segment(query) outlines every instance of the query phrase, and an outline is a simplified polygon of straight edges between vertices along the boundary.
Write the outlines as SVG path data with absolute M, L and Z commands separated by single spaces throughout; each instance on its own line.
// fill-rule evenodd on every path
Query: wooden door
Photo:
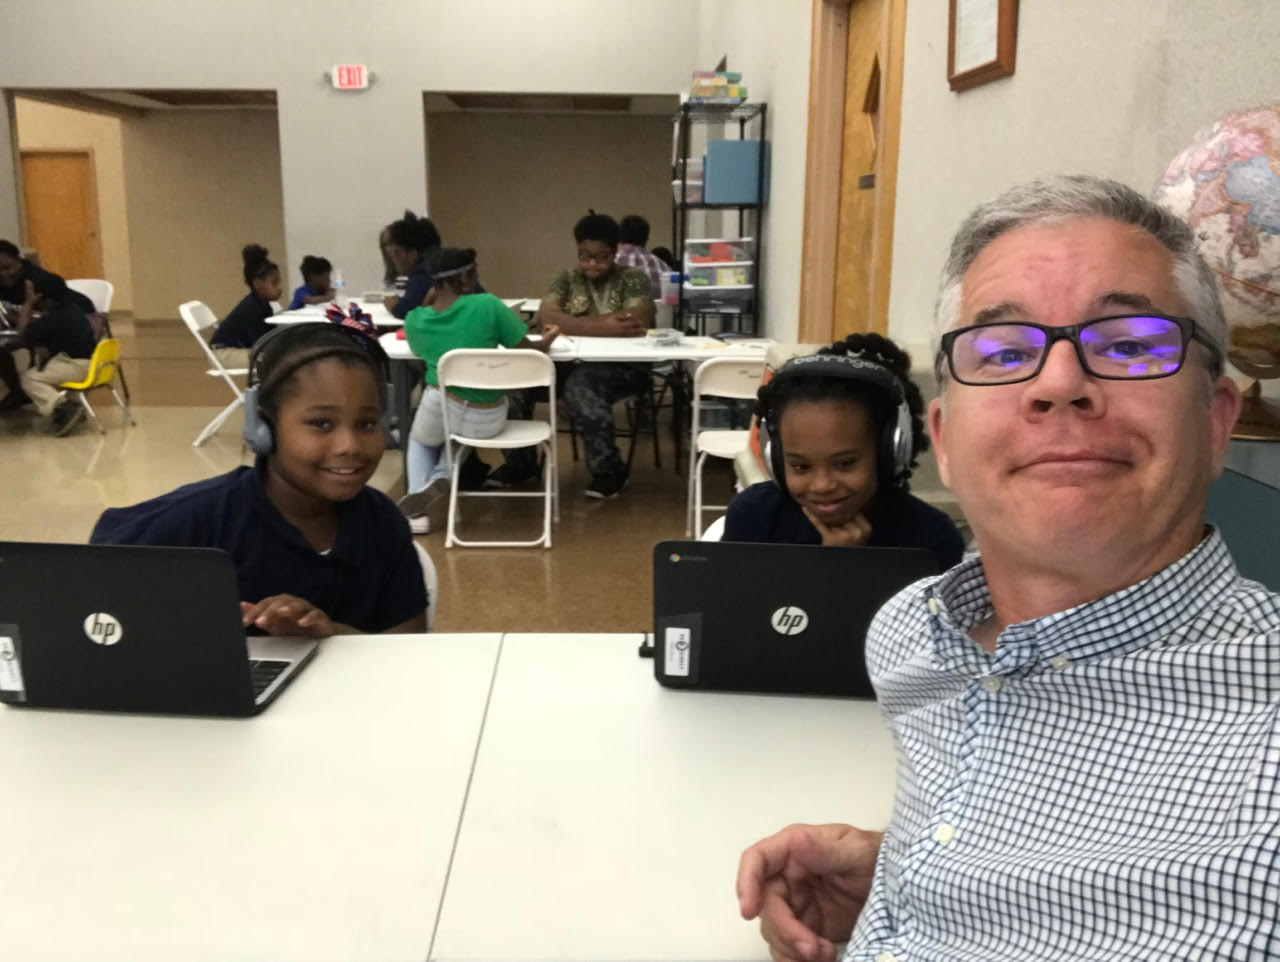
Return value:
M 884 0 L 852 0 L 847 45 L 835 287 L 832 327 L 832 340 L 852 332 L 873 330 L 870 295 L 874 281 L 872 257 L 875 229 L 877 183 L 876 178 L 880 92 L 879 46 Z
M 905 36 L 905 0 L 814 0 L 808 151 L 806 174 L 805 223 L 799 339 L 808 342 L 831 341 L 855 331 L 887 332 L 890 276 L 902 90 L 902 61 Z
M 41 266 L 66 278 L 99 278 L 103 276 L 93 158 L 89 151 L 23 151 L 21 155 L 22 179 L 27 229 L 26 242 L 38 252 Z

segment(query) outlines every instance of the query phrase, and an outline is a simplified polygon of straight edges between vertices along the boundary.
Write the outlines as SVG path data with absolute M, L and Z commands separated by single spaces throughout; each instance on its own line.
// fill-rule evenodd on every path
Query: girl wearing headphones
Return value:
M 927 448 L 921 392 L 909 378 L 910 358 L 894 342 L 878 334 L 855 334 L 813 355 L 790 360 L 759 392 L 756 407 L 766 462 L 774 480 L 749 486 L 732 500 L 727 510 L 724 541 L 924 548 L 932 552 L 943 570 L 960 561 L 964 548 L 960 533 L 946 514 L 908 493 L 908 482 L 918 454 Z
M 328 322 L 279 327 L 256 345 L 250 361 L 250 389 L 246 392 L 244 440 L 257 456 L 256 463 L 133 506 L 106 510 L 93 531 L 91 543 L 142 544 L 219 548 L 230 554 L 237 569 L 244 626 L 271 634 L 325 637 L 335 634 L 425 631 L 427 600 L 420 563 L 404 518 L 386 495 L 367 486 L 384 452 L 384 418 L 388 408 L 386 359 L 375 341 L 354 330 Z

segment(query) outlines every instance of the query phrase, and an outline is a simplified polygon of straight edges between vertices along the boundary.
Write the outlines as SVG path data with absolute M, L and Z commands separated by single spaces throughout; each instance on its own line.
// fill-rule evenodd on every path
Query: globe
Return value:
M 1199 132 L 1170 163 L 1152 197 L 1183 218 L 1196 234 L 1203 255 L 1217 276 L 1229 330 L 1228 360 L 1243 374 L 1260 379 L 1280 377 L 1280 104 L 1268 104 L 1230 113 Z

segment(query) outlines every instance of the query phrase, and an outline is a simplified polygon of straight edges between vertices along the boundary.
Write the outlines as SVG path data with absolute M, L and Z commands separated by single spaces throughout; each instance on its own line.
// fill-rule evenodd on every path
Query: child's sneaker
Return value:
M 624 471 L 595 476 L 583 494 L 589 499 L 606 500 L 614 498 L 621 494 L 629 485 L 629 473 Z

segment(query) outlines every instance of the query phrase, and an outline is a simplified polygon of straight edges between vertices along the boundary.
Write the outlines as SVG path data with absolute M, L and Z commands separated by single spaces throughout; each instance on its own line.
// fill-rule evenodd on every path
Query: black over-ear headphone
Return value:
M 912 418 L 904 387 L 896 375 L 885 366 L 861 357 L 837 354 L 814 354 L 791 359 L 779 369 L 764 390 L 768 391 L 784 380 L 802 377 L 835 377 L 856 380 L 882 389 L 891 400 L 896 412 L 887 422 L 881 435 L 877 440 L 877 468 L 880 490 L 884 491 L 910 470 L 913 452 Z M 773 480 L 785 490 L 785 460 L 775 412 L 770 405 L 760 416 L 759 425 L 765 466 Z
M 329 322 L 280 325 L 258 340 L 252 348 L 248 365 L 248 386 L 244 395 L 244 420 L 242 436 L 246 444 L 255 455 L 266 456 L 274 450 L 275 442 L 272 425 L 262 409 L 262 402 L 277 390 L 299 369 L 321 359 L 336 357 L 358 357 L 373 360 L 378 371 L 377 381 L 381 411 L 381 421 L 384 432 L 389 430 L 392 417 L 393 400 L 389 360 L 377 341 L 351 328 Z M 304 349 L 293 359 L 268 372 L 265 382 L 259 369 L 261 356 L 266 349 L 284 351 L 289 343 L 295 340 L 303 342 L 320 330 L 339 331 L 351 343 L 324 345 L 309 351 Z

